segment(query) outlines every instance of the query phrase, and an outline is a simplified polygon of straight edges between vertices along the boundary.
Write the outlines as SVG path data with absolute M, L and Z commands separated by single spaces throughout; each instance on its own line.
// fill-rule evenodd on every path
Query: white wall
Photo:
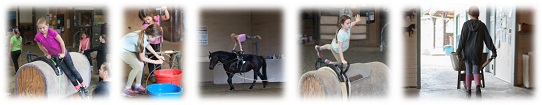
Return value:
M 19 23 L 32 23 L 32 7 L 19 7 Z

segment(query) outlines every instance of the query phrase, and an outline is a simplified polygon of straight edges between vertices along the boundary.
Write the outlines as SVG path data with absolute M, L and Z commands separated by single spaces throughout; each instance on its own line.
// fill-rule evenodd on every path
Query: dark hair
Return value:
M 109 75 L 109 64 L 107 62 L 103 62 L 105 63 L 102 63 L 103 67 L 102 71 L 103 69 L 103 72 L 108 72 L 107 75 L 108 73 L 108 77 Z
M 342 26 L 341 24 L 344 24 L 346 20 L 351 19 L 350 17 L 346 15 L 343 15 L 339 17 L 339 24 L 338 24 L 335 37 L 336 43 L 338 43 L 337 39 L 338 40 L 337 38 L 339 30 L 343 27 Z
M 20 34 L 19 31 L 19 29 L 18 28 L 14 28 L 13 31 L 13 32 L 15 35 Z
M 469 15 L 476 18 L 477 20 L 479 16 L 479 8 L 476 6 L 471 6 L 468 11 L 468 15 Z
M 139 52 L 137 53 L 141 53 L 146 50 L 143 48 L 146 47 L 142 44 L 144 44 L 145 34 L 148 35 L 155 37 L 159 37 L 162 33 L 162 29 L 156 24 L 150 24 L 149 26 L 144 29 L 141 30 L 139 34 L 138 44 Z
M 104 34 L 101 35 L 102 39 L 105 39 L 103 40 L 108 41 L 106 39 L 106 35 Z
M 89 35 L 85 32 L 87 31 L 81 31 L 80 34 L 81 40 L 85 40 L 82 38 L 82 36 L 84 33 L 88 39 L 89 37 Z
M 154 15 L 153 11 L 149 9 L 141 9 L 139 12 L 139 18 L 142 20 L 148 16 L 149 16 L 153 17 Z M 154 22 L 154 19 L 153 20 Z M 144 25 L 144 22 L 143 23 Z

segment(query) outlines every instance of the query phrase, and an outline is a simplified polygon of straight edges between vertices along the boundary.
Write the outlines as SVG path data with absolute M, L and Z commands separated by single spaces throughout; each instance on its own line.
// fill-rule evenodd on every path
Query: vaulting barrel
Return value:
M 19 69 L 15 76 L 15 94 L 17 98 L 28 98 L 45 97 L 51 100 L 55 100 L 64 98 L 68 97 L 77 93 L 72 83 L 64 73 L 60 76 L 57 76 L 52 67 L 46 63 L 42 61 L 35 61 L 24 65 Z M 70 52 L 71 57 L 74 65 L 77 70 L 80 74 L 85 84 L 89 85 L 91 80 L 91 76 L 90 65 L 87 59 L 83 54 L 75 52 Z
M 350 98 L 375 97 L 383 97 L 387 96 L 388 84 L 387 80 L 389 68 L 384 64 L 380 62 L 371 62 L 369 63 L 359 63 L 351 64 L 349 69 L 346 73 L 350 82 L 349 86 L 350 90 Z M 336 75 L 330 67 L 322 67 L 315 71 L 310 71 L 302 75 L 299 82 L 300 92 L 301 96 L 305 99 L 323 99 L 321 98 L 330 99 L 338 99 L 343 98 L 343 94 L 348 93 L 342 91 L 345 89 L 341 89 L 341 84 L 338 79 Z

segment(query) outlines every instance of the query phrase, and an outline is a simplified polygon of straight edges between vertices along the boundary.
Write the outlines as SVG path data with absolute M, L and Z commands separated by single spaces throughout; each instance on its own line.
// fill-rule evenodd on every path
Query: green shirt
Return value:
M 14 35 L 13 35 L 10 40 L 10 43 L 14 45 L 13 46 L 11 51 L 16 51 L 21 50 L 21 47 L 22 37 L 19 37 L 19 39 L 15 38 L 18 36 Z

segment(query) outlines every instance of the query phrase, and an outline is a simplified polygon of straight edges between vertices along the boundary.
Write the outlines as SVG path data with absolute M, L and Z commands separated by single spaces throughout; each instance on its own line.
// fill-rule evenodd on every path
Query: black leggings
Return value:
M 147 63 L 149 75 L 155 74 L 152 72 L 156 69 L 156 70 L 160 70 L 161 68 L 161 64 L 157 64 Z M 156 52 L 160 52 L 160 44 L 150 44 L 150 45 L 153 49 Z M 149 58 L 153 60 L 158 60 L 158 58 L 152 54 L 151 55 L 147 55 L 147 57 L 151 57 Z M 141 84 L 144 84 L 145 78 L 144 71 L 145 71 L 143 68 L 142 79 Z M 151 52 L 150 51 L 146 49 L 147 52 Z M 155 67 L 156 65 L 156 68 Z
M 93 64 L 90 52 L 84 52 L 84 54 L 87 58 L 90 64 L 90 66 L 93 66 Z M 85 50 L 80 50 L 83 51 Z
M 21 50 L 16 50 L 18 51 L 11 51 L 11 55 L 10 55 L 15 68 L 15 73 L 18 71 L 19 67 L 18 61 L 19 57 L 21 54 Z
M 74 66 L 71 56 L 69 53 L 66 53 L 66 55 L 63 60 L 63 63 L 60 65 L 62 70 L 70 80 L 74 86 L 76 86 L 80 84 L 78 83 L 83 83 L 83 80 L 81 76 Z M 77 82 L 78 81 L 80 82 Z

